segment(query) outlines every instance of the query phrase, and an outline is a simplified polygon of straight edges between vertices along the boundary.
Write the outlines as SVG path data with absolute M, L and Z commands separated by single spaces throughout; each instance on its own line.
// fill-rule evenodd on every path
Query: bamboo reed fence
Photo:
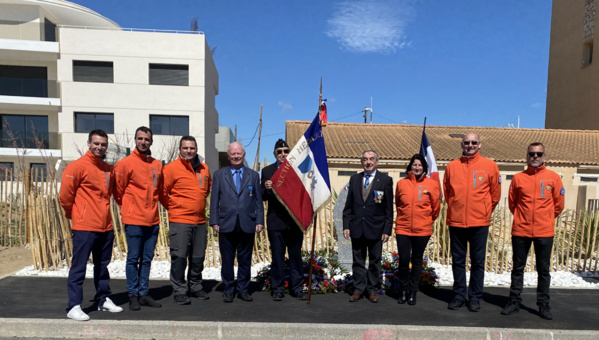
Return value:
M 39 270 L 50 270 L 54 268 L 69 267 L 72 250 L 70 224 L 58 202 L 58 186 L 55 180 L 35 169 L 31 171 L 24 171 L 22 177 L 16 176 L 8 170 L 4 170 L 4 177 L 0 184 L 0 246 L 22 246 L 29 243 L 34 267 Z M 551 260 L 553 270 L 598 272 L 599 252 L 599 211 L 564 211 L 556 220 L 555 225 L 556 232 Z M 495 273 L 502 273 L 511 270 L 512 251 L 511 246 L 511 231 L 512 215 L 506 207 L 500 207 L 493 213 L 487 246 L 486 270 Z M 451 255 L 448 229 L 445 224 L 446 206 L 443 204 L 440 216 L 433 226 L 433 234 L 424 255 L 429 261 L 445 265 L 451 265 Z M 316 226 L 315 249 L 331 257 L 337 253 L 337 233 L 335 229 L 333 214 L 334 203 L 330 202 L 318 214 Z M 127 243 L 118 205 L 113 200 L 111 204 L 115 236 L 113 255 L 115 260 L 125 260 L 127 251 Z M 160 231 L 155 252 L 156 260 L 169 261 L 168 231 L 167 212 L 161 208 Z M 253 255 L 253 263 L 271 262 L 270 247 L 266 231 L 256 234 Z M 207 227 L 208 238 L 205 263 L 206 267 L 220 267 L 220 255 L 218 247 L 218 233 Z M 384 251 L 397 252 L 396 242 L 392 240 L 384 245 Z M 310 249 L 312 232 L 305 234 L 303 247 L 306 251 Z M 528 272 L 534 270 L 534 251 L 531 250 L 527 268 Z

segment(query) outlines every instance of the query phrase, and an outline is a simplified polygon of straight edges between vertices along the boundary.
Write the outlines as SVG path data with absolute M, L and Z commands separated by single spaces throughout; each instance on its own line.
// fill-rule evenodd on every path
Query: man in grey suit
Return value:
M 251 272 L 251 259 L 255 232 L 262 232 L 264 221 L 264 211 L 260 186 L 259 173 L 243 165 L 245 157 L 245 151 L 242 145 L 236 141 L 229 145 L 227 153 L 231 166 L 222 168 L 216 171 L 213 176 L 210 206 L 210 224 L 215 231 L 219 232 L 219 246 L 222 260 L 221 273 L 222 280 L 225 287 L 222 300 L 227 303 L 233 302 L 235 291 L 241 300 L 249 302 L 253 300 L 248 291 Z M 234 262 L 236 252 L 238 265 L 237 281 L 234 277 Z
M 393 198 L 392 179 L 385 173 L 377 171 L 378 161 L 378 154 L 370 149 L 363 152 L 361 161 L 364 171 L 355 175 L 350 178 L 346 203 L 343 214 L 343 233 L 345 240 L 351 237 L 353 262 L 352 267 L 355 289 L 349 301 L 354 302 L 360 300 L 365 293 L 370 302 L 378 303 L 378 296 L 377 289 L 379 284 L 380 268 L 382 253 L 382 243 L 387 242 L 391 234 L 393 223 Z M 367 255 L 369 259 L 368 271 L 365 266 L 365 259 Z

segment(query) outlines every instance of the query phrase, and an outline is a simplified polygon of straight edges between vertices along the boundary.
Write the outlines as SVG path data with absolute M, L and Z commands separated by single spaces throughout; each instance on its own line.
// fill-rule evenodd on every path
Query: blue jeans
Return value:
M 105 300 L 111 293 L 109 285 L 110 277 L 109 272 L 107 267 L 111 260 L 114 235 L 114 231 L 102 232 L 97 232 L 72 230 L 73 252 L 71 267 L 68 274 L 67 289 L 69 299 L 67 312 L 73 307 L 82 303 L 83 297 L 83 292 L 82 285 L 85 278 L 87 262 L 92 253 L 94 268 L 93 266 L 94 283 L 96 290 L 95 298 L 101 307 Z
M 489 227 L 487 226 L 462 228 L 449 226 L 452 261 L 452 268 L 454 280 L 453 289 L 456 298 L 464 301 L 468 299 L 472 301 L 480 301 L 483 294 L 485 268 L 486 250 Z M 470 280 L 468 288 L 466 284 L 466 257 L 468 243 L 470 246 L 470 259 L 471 263 Z
M 127 288 L 129 295 L 134 295 L 139 296 L 148 294 L 148 287 L 151 265 L 154 256 L 154 252 L 159 232 L 159 225 L 150 226 L 125 225 L 125 230 L 128 250 L 126 264 L 126 270 Z

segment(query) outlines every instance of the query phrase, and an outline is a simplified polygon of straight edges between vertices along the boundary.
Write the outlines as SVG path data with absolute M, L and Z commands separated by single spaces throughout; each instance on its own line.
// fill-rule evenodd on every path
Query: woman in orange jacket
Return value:
M 421 279 L 423 262 L 423 254 L 432 233 L 432 224 L 439 215 L 440 205 L 439 186 L 437 182 L 427 177 L 428 165 L 423 155 L 415 154 L 411 159 L 406 170 L 408 177 L 399 181 L 396 188 L 395 199 L 397 213 L 395 230 L 399 257 L 399 277 L 401 289 L 398 303 L 403 304 L 415 305 L 418 288 Z M 410 260 L 412 265 L 412 269 L 410 274 Z

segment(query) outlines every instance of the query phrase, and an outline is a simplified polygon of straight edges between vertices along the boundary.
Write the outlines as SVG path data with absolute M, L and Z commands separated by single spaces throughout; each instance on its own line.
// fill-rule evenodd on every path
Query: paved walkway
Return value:
M 43 338 L 59 338 L 182 339 L 186 338 L 215 339 L 257 338 L 264 339 L 393 339 L 414 338 L 469 339 L 511 339 L 532 338 L 599 339 L 599 290 L 567 289 L 551 289 L 551 304 L 555 320 L 542 320 L 537 314 L 535 289 L 525 289 L 523 294 L 524 306 L 519 313 L 511 316 L 500 315 L 500 311 L 507 301 L 508 288 L 485 288 L 480 312 L 473 313 L 464 308 L 457 311 L 447 310 L 447 304 L 453 295 L 449 286 L 419 292 L 417 306 L 399 305 L 392 296 L 381 296 L 377 304 L 364 300 L 349 304 L 347 294 L 313 295 L 311 304 L 286 296 L 282 302 L 273 302 L 268 292 L 253 292 L 254 301 L 249 303 L 237 299 L 231 304 L 224 304 L 221 297 L 222 285 L 216 281 L 207 281 L 205 285 L 211 299 L 204 301 L 192 299 L 192 305 L 182 306 L 173 303 L 169 281 L 150 281 L 150 294 L 164 305 L 158 309 L 143 308 L 136 312 L 129 311 L 125 280 L 112 280 L 113 301 L 124 308 L 124 312 L 116 314 L 96 311 L 91 301 L 94 295 L 93 280 L 87 278 L 84 284 L 84 302 L 82 306 L 92 319 L 87 322 L 77 322 L 66 319 L 66 278 L 28 278 L 11 276 L 0 280 L 0 337 Z

